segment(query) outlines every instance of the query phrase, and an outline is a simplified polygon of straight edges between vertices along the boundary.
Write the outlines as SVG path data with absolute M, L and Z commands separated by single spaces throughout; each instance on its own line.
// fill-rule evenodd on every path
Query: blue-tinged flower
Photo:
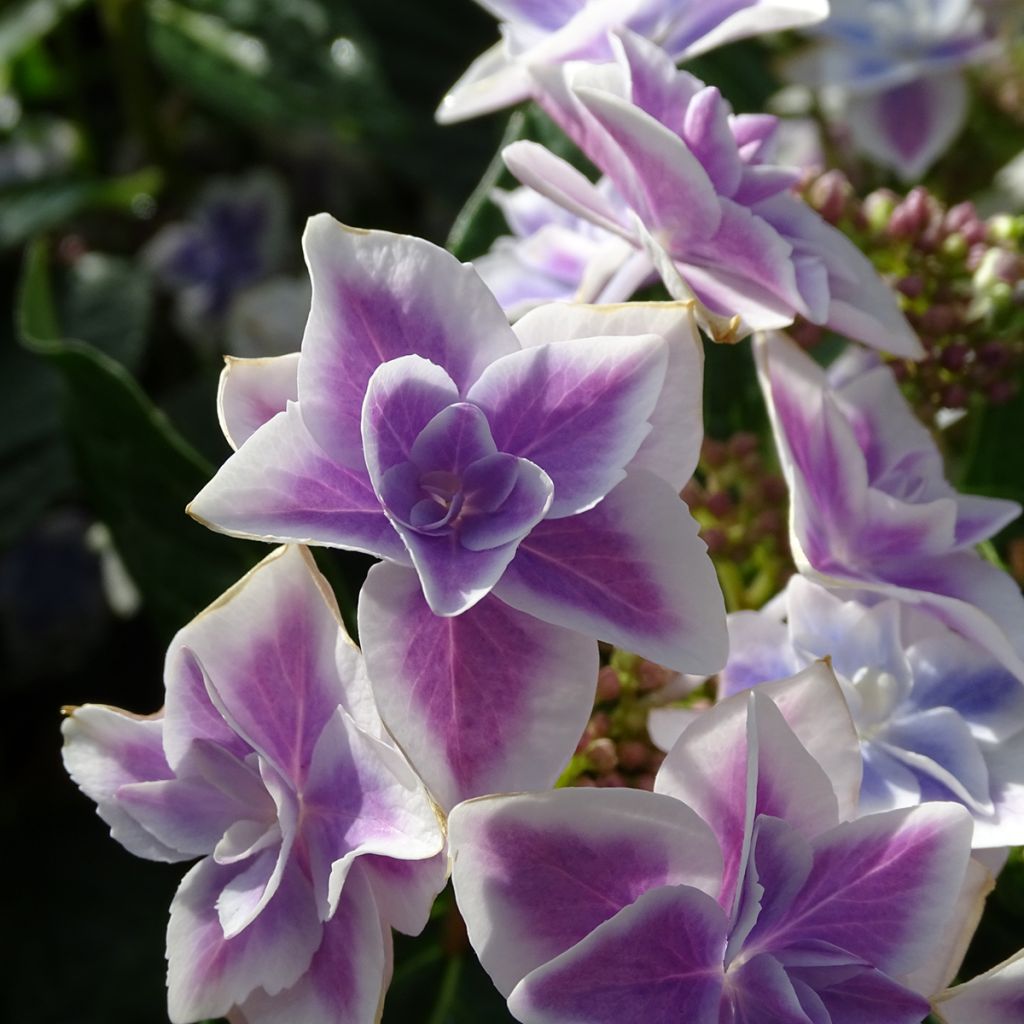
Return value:
M 280 263 L 285 222 L 286 198 L 281 184 L 269 174 L 257 173 L 238 180 L 216 179 L 207 186 L 184 222 L 168 224 L 157 233 L 147 247 L 146 258 L 165 287 L 176 293 L 176 313 L 183 329 L 190 334 L 202 335 L 227 315 L 232 299 L 241 291 L 274 273 Z
M 490 251 L 472 262 L 474 267 L 512 320 L 535 306 L 551 301 L 616 302 L 628 299 L 638 287 L 656 276 L 646 258 L 629 260 L 639 254 L 623 238 L 571 212 L 529 188 L 523 187 L 510 192 L 496 190 L 492 198 L 502 211 L 514 235 L 498 237 Z M 609 200 L 615 204 L 617 198 L 609 191 Z M 630 277 L 634 266 L 639 277 Z
M 414 935 L 423 928 L 446 876 L 443 830 L 428 792 L 386 735 L 376 711 L 360 654 L 343 631 L 333 597 L 307 555 L 289 547 L 273 554 L 173 638 L 166 664 L 166 706 L 157 715 L 142 717 L 98 704 L 72 709 L 63 726 L 65 766 L 121 844 L 138 856 L 169 863 L 200 859 L 184 878 L 171 905 L 167 942 L 169 1017 L 176 1024 L 237 1014 L 248 1024 L 362 1024 L 375 1019 L 391 971 L 391 926 Z
M 785 336 L 774 334 L 758 336 L 755 348 L 762 387 L 791 496 L 790 529 L 791 549 L 800 572 L 834 590 L 863 590 L 921 607 L 983 648 L 1024 680 L 1024 598 L 1012 579 L 973 550 L 977 544 L 991 537 L 1021 513 L 1016 502 L 957 493 L 945 478 L 943 459 L 929 431 L 914 417 L 890 370 L 866 353 L 853 351 L 833 364 L 828 374 Z
M 974 846 L 980 849 L 1024 844 L 1024 684 L 985 651 L 933 619 L 890 599 L 870 606 L 836 596 L 799 576 L 793 577 L 781 601 L 760 612 L 740 612 L 730 616 L 730 660 L 719 677 L 719 695 L 726 698 L 747 688 L 785 677 L 820 658 L 830 657 L 858 732 L 864 764 L 861 814 L 937 800 L 962 802 L 975 818 Z
M 689 308 L 678 303 L 596 307 L 553 303 L 533 309 L 513 327 L 474 270 L 428 242 L 408 237 L 348 229 L 323 214 L 310 221 L 304 242 L 313 282 L 313 304 L 299 355 L 229 363 L 220 393 L 221 422 L 237 451 L 193 501 L 189 511 L 202 522 L 231 535 L 342 547 L 380 556 L 360 595 L 360 635 L 385 722 L 445 807 L 471 794 L 551 785 L 571 754 L 591 710 L 599 637 L 673 668 L 716 670 L 725 660 L 724 608 L 709 558 L 678 492 L 696 464 L 701 436 L 701 352 Z
M 676 60 L 692 57 L 739 38 L 813 24 L 828 16 L 828 0 L 476 0 L 500 20 L 501 41 L 478 58 L 443 99 L 436 116 L 442 123 L 458 121 L 516 104 L 532 95 L 529 65 L 539 62 L 560 63 L 571 60 L 606 60 L 609 55 L 608 31 L 626 27 L 652 40 Z
M 464 803 L 451 812 L 449 833 L 456 896 L 474 948 L 517 1019 L 527 1024 L 677 1024 L 781 1024 L 919 1024 L 929 1011 L 928 998 L 949 983 L 958 965 L 991 878 L 970 859 L 971 818 L 958 804 L 936 803 L 853 818 L 857 804 L 862 759 L 844 699 L 828 668 L 820 662 L 798 676 L 722 702 L 687 728 L 658 773 L 654 791 L 566 789 L 546 794 L 489 797 Z
M 664 52 L 632 32 L 611 37 L 612 62 L 534 66 L 538 100 L 607 178 L 627 210 L 610 202 L 606 191 L 536 142 L 519 141 L 503 150 L 506 163 L 519 180 L 578 215 L 625 239 L 642 265 L 629 271 L 635 281 L 657 268 L 673 296 L 700 299 L 703 326 L 714 335 L 732 340 L 752 330 L 789 326 L 798 315 L 876 347 L 913 358 L 921 354 L 921 346 L 899 310 L 897 300 L 859 250 L 793 193 L 802 171 L 776 164 L 772 155 L 778 121 L 769 115 L 735 115 L 718 90 L 675 68 Z
M 830 18 L 814 30 L 821 41 L 790 64 L 789 73 L 795 80 L 825 90 L 837 99 L 854 144 L 867 155 L 898 172 L 905 180 L 918 180 L 946 150 L 965 124 L 968 99 L 963 67 L 990 57 L 995 47 L 990 14 L 972 0 L 832 0 Z

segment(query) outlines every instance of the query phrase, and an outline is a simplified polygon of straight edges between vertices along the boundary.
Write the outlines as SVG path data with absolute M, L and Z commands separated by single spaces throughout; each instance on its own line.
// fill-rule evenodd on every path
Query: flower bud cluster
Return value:
M 781 588 L 793 570 L 787 535 L 787 490 L 784 478 L 769 466 L 761 451 L 761 443 L 754 433 L 738 432 L 725 441 L 706 438 L 703 444 L 697 473 L 681 493 L 698 523 L 721 582 L 729 610 L 758 608 Z
M 843 173 L 830 170 L 807 185 L 805 198 L 831 223 L 841 229 L 862 249 L 898 292 L 905 315 L 919 335 L 927 354 L 921 361 L 894 359 L 891 364 L 908 397 L 925 420 L 931 420 L 939 409 L 965 410 L 979 400 L 1000 405 L 1016 395 L 1024 361 L 1024 216 L 997 215 L 984 220 L 969 201 L 948 207 L 922 186 L 902 196 L 883 188 L 860 199 Z M 803 327 L 795 333 L 805 346 L 820 338 L 820 329 Z
M 647 726 L 650 709 L 683 695 L 689 688 L 687 678 L 645 659 L 614 649 L 608 663 L 599 670 L 593 712 L 568 768 L 562 777 L 561 784 L 582 787 L 653 789 L 655 773 L 666 755 L 652 743 Z

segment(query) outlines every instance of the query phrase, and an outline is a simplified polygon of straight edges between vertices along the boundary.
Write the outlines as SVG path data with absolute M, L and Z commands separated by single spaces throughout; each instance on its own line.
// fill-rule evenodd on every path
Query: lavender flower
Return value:
M 971 549 L 1020 515 L 1016 502 L 957 493 L 945 479 L 942 458 L 930 433 L 914 418 L 890 371 L 863 353 L 853 352 L 834 363 L 828 374 L 783 335 L 763 335 L 755 342 L 760 376 L 791 497 L 790 534 L 793 555 L 800 572 L 834 590 L 850 589 L 879 594 L 921 607 L 986 650 L 1024 680 L 1024 599 L 1014 581 Z
M 360 632 L 384 720 L 445 806 L 481 792 L 550 785 L 570 755 L 590 713 L 598 636 L 674 668 L 715 670 L 724 660 L 724 613 L 710 561 L 678 492 L 696 463 L 701 433 L 701 354 L 689 310 L 676 304 L 593 307 L 555 304 L 534 309 L 512 328 L 474 271 L 425 241 L 378 232 L 356 232 L 323 216 L 312 219 L 304 241 L 313 279 L 313 306 L 299 358 L 231 363 L 221 390 L 221 419 L 238 450 L 191 504 L 191 514 L 214 528 L 234 535 L 337 546 L 367 552 L 387 560 L 372 570 L 360 596 Z
M 843 235 L 829 226 L 791 192 L 802 172 L 772 163 L 770 153 L 778 121 L 767 115 L 734 115 L 718 90 L 675 68 L 664 52 L 634 34 L 623 33 L 613 38 L 614 62 L 600 65 L 578 63 L 535 68 L 539 101 L 607 177 L 629 209 L 625 217 L 596 185 L 540 145 L 522 140 L 504 149 L 505 162 L 520 181 L 632 244 L 636 258 L 659 271 L 673 296 L 701 300 L 704 328 L 721 340 L 732 340 L 751 330 L 787 326 L 799 315 L 882 349 L 908 356 L 920 355 L 920 345 L 899 311 L 896 299 L 865 258 Z M 642 281 L 642 267 L 632 273 Z
M 174 637 L 167 657 L 165 709 L 143 718 L 99 704 L 72 709 L 63 727 L 65 766 L 121 844 L 138 856 L 171 863 L 202 858 L 186 875 L 171 905 L 167 952 L 170 1020 L 178 1024 L 229 1014 L 252 1024 L 325 1024 L 373 1020 L 390 976 L 390 927 L 414 934 L 423 928 L 446 873 L 442 828 L 426 790 L 386 735 L 376 712 L 359 653 L 345 635 L 329 589 L 307 556 L 294 547 L 276 552 Z
M 962 802 L 975 817 L 974 847 L 983 848 L 1019 845 L 1024 841 L 1024 685 L 987 653 L 933 619 L 891 600 L 868 606 L 832 595 L 816 584 L 794 576 L 782 598 L 763 612 L 741 612 L 730 616 L 730 660 L 719 677 L 719 696 L 727 697 L 758 684 L 786 677 L 824 656 L 831 659 L 859 735 L 864 768 L 861 796 L 861 814 L 913 805 L 926 799 Z
M 690 58 L 731 41 L 761 33 L 783 30 L 819 21 L 828 15 L 828 0 L 476 0 L 500 20 L 502 40 L 478 58 L 444 98 L 436 116 L 443 123 L 462 120 L 520 102 L 532 94 L 528 65 L 540 61 L 558 63 L 570 60 L 605 60 L 609 54 L 608 31 L 626 27 L 657 42 L 674 59 Z
M 844 699 L 821 663 L 791 680 L 725 701 L 690 725 L 658 773 L 655 791 L 567 789 L 548 794 L 490 797 L 461 804 L 449 818 L 455 892 L 474 948 L 517 1019 L 527 1024 L 620 1024 L 624 1022 L 718 1024 L 722 1021 L 918 1024 L 929 1011 L 928 997 L 950 982 L 990 880 L 969 858 L 972 821 L 961 806 L 936 803 L 848 820 L 857 803 L 861 758 Z
M 961 69 L 990 57 L 994 50 L 992 26 L 984 9 L 970 0 L 832 0 L 832 14 L 815 32 L 823 41 L 790 64 L 791 78 L 827 91 L 837 98 L 854 144 L 870 157 L 898 172 L 906 180 L 918 180 L 946 150 L 965 124 L 968 102 L 967 87 Z

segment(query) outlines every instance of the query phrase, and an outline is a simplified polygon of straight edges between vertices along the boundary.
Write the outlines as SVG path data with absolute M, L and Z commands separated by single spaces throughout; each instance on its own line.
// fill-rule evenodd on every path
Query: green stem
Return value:
M 457 993 L 462 970 L 463 960 L 462 956 L 457 955 L 450 958 L 447 963 L 436 1003 L 427 1024 L 443 1024 L 448 1019 L 454 1004 Z

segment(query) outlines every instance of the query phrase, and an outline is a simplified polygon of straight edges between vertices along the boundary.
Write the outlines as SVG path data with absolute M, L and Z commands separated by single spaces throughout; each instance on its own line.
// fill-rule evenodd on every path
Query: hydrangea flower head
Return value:
M 991 20 L 984 8 L 972 0 L 832 0 L 830 17 L 814 30 L 822 41 L 791 63 L 789 73 L 794 79 L 827 91 L 839 98 L 844 119 L 858 148 L 908 180 L 918 180 L 947 148 L 965 124 L 969 96 L 962 69 L 991 55 L 994 49 Z
M 920 355 L 920 345 L 898 308 L 897 300 L 856 247 L 791 192 L 802 172 L 772 162 L 772 148 L 778 120 L 768 115 L 734 115 L 718 90 L 677 69 L 661 50 L 634 34 L 623 32 L 611 39 L 615 58 L 609 63 L 535 66 L 539 102 L 606 176 L 627 207 L 625 214 L 608 200 L 604 190 L 538 144 L 521 140 L 504 149 L 505 162 L 520 181 L 629 242 L 643 266 L 630 272 L 636 283 L 657 268 L 671 293 L 680 298 L 697 296 L 704 314 L 702 326 L 721 340 L 732 340 L 752 330 L 789 325 L 799 315 L 871 345 L 906 356 Z
M 170 1020 L 179 1024 L 237 1013 L 249 1024 L 361 1022 L 374 1019 L 390 975 L 390 927 L 414 934 L 423 928 L 446 875 L 443 828 L 426 789 L 382 730 L 359 653 L 344 632 L 327 585 L 298 548 L 278 550 L 173 639 L 166 664 L 166 708 L 143 718 L 99 704 L 73 709 L 63 725 L 65 766 L 121 844 L 140 857 L 169 862 L 196 860 L 172 901 L 167 943 Z
M 919 605 L 988 651 L 1024 679 L 1024 600 L 1012 579 L 971 549 L 1020 515 L 1016 502 L 957 493 L 946 480 L 942 458 L 931 435 L 914 417 L 888 368 L 856 352 L 835 362 L 827 373 L 783 335 L 764 335 L 756 343 L 759 372 L 791 498 L 791 548 L 801 572 L 833 589 L 865 590 Z
M 929 1011 L 929 997 L 950 982 L 990 881 L 970 859 L 971 818 L 961 806 L 935 803 L 848 820 L 857 802 L 861 761 L 845 700 L 821 663 L 791 680 L 725 701 L 689 726 L 659 772 L 654 792 L 575 790 L 471 800 L 454 810 L 449 823 L 456 894 L 474 947 L 517 1019 L 527 1024 L 718 1023 L 919 1024 Z
M 725 658 L 724 608 L 709 558 L 678 492 L 696 463 L 701 433 L 701 354 L 691 314 L 681 303 L 594 307 L 551 304 L 534 309 L 513 327 L 472 268 L 418 238 L 347 229 L 322 215 L 311 221 L 304 240 L 314 286 L 312 308 L 299 357 L 229 363 L 221 391 L 221 422 L 238 449 L 189 507 L 194 517 L 223 532 L 267 540 L 322 544 L 368 552 L 390 563 L 373 568 L 360 596 L 360 633 L 384 719 L 445 806 L 467 795 L 553 783 L 583 729 L 592 702 L 598 637 L 680 670 L 718 669 Z M 470 741 L 463 719 L 493 726 Z
M 828 0 L 478 0 L 479 4 L 500 19 L 502 40 L 478 58 L 447 94 L 436 114 L 440 122 L 454 122 L 506 107 L 528 98 L 532 92 L 528 65 L 539 61 L 559 63 L 570 60 L 605 60 L 609 53 L 608 31 L 627 27 L 659 43 L 673 59 L 689 58 L 726 43 L 756 34 L 787 29 L 819 22 L 828 14 Z
M 780 600 L 762 612 L 740 612 L 730 616 L 730 661 L 719 676 L 719 696 L 728 697 L 755 685 L 789 676 L 819 658 L 829 657 L 841 685 L 858 732 L 864 763 L 860 813 L 870 813 L 937 799 L 964 803 L 975 818 L 974 847 L 1018 846 L 1024 839 L 1024 684 L 987 653 L 939 622 L 891 599 L 869 606 L 833 595 L 820 586 L 795 575 Z

